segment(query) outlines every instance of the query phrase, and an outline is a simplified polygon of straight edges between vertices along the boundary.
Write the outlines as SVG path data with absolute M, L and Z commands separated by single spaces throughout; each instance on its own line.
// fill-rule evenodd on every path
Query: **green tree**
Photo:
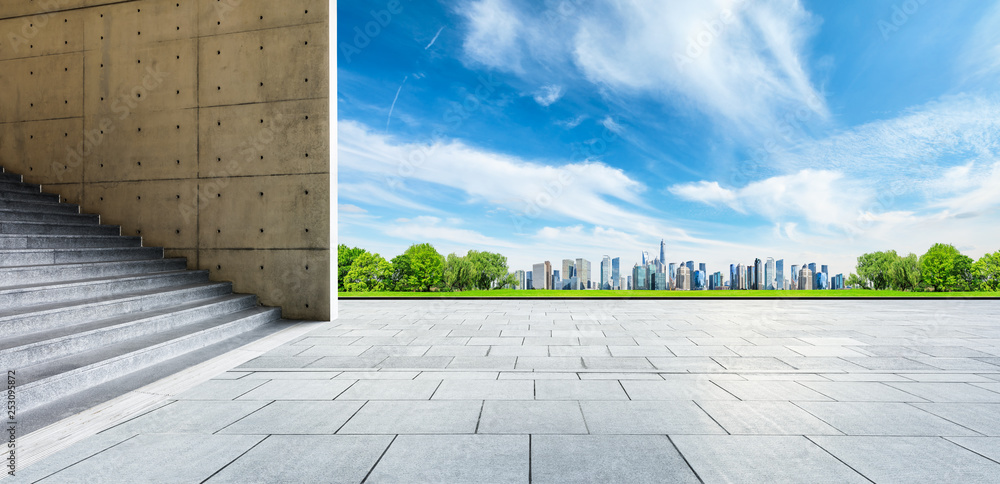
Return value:
M 395 257 L 390 261 L 391 265 L 391 272 L 389 288 L 393 291 L 412 291 L 417 284 L 417 280 L 410 256 L 404 253 Z
M 338 292 L 342 292 L 346 290 L 345 284 L 345 280 L 350 269 L 356 257 L 366 252 L 364 249 L 358 248 L 351 248 L 341 243 L 338 247 Z
M 408 280 L 409 290 L 428 291 L 435 287 L 440 287 L 443 282 L 443 275 L 445 259 L 430 243 L 412 244 L 403 254 L 408 258 L 409 268 Z
M 919 260 L 918 256 L 912 253 L 904 257 L 898 257 L 890 263 L 889 270 L 889 279 L 890 285 L 894 290 L 909 291 L 914 291 L 919 287 L 921 279 Z
M 868 253 L 864 254 L 858 258 L 856 269 L 858 277 L 863 281 L 865 286 L 870 285 L 873 289 L 880 290 L 888 289 L 890 286 L 890 269 L 892 265 L 899 257 L 893 249 L 888 251 Z
M 936 291 L 957 291 L 968 290 L 972 279 L 972 259 L 962 254 L 953 245 L 937 243 L 933 245 L 919 260 L 922 282 Z
M 379 255 L 370 253 L 366 251 L 356 257 L 345 277 L 345 289 L 350 292 L 383 291 L 390 288 L 392 273 L 392 265 Z
M 870 287 L 865 281 L 856 274 L 852 273 L 845 279 L 845 285 L 853 288 L 860 289 L 869 289 Z
M 473 271 L 473 284 L 476 289 L 487 289 L 485 290 L 500 288 L 508 281 L 508 275 L 509 275 L 506 257 L 498 253 L 470 250 L 466 258 L 472 265 Z
M 979 290 L 986 291 L 1000 291 L 1000 251 L 992 253 L 988 253 L 973 264 L 973 271 L 977 284 Z
M 444 266 L 443 275 L 445 285 L 450 289 L 459 291 L 474 288 L 473 275 L 473 265 L 466 257 L 462 257 L 452 253 L 447 256 Z

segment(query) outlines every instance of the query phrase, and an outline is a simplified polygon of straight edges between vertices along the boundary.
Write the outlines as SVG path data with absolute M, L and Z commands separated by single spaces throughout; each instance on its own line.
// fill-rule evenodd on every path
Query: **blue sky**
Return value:
M 822 2 L 723 0 L 693 2 L 546 0 L 401 1 L 337 2 L 338 234 L 340 243 L 367 248 L 391 259 L 413 243 L 431 242 L 443 253 L 488 250 L 507 254 L 512 269 L 530 269 L 530 263 L 585 257 L 597 266 L 602 256 L 621 257 L 623 268 L 638 262 L 642 249 L 657 254 L 661 238 L 666 241 L 668 262 L 695 260 L 727 273 L 729 263 L 752 263 L 755 257 L 785 259 L 787 264 L 829 263 L 831 272 L 850 273 L 861 252 L 890 249 L 921 254 L 934 242 L 952 243 L 974 259 L 1000 246 L 1000 2 L 931 0 Z

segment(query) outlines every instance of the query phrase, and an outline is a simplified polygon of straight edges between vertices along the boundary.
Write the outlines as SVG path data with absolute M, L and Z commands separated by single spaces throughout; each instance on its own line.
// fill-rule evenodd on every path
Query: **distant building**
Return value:
M 812 270 L 806 266 L 801 269 L 798 274 L 798 290 L 813 290 L 814 278 Z
M 780 259 L 775 262 L 775 285 L 777 290 L 785 290 L 784 269 L 784 263 L 783 259 Z
M 575 265 L 573 259 L 562 259 L 562 267 L 561 276 L 565 279 L 569 279 L 577 275 L 575 272 Z
M 705 290 L 707 285 L 707 279 L 706 274 L 703 270 L 699 270 L 694 272 L 692 279 L 691 290 Z
M 737 289 L 736 280 L 738 279 L 736 271 L 736 264 L 730 264 L 729 273 L 730 289 L 734 290 Z
M 676 263 L 669 263 L 667 273 L 667 283 L 668 289 L 676 289 L 676 284 L 675 277 L 678 264 Z
M 677 274 L 675 279 L 677 288 L 677 290 L 691 290 L 692 282 L 692 272 L 689 267 L 685 264 L 677 269 Z
M 529 290 L 534 288 L 533 283 L 533 271 L 527 271 L 526 274 L 526 280 L 525 289 L 529 289 Z
M 588 290 L 591 286 L 591 262 L 582 258 L 577 258 L 575 265 L 575 272 L 580 281 L 581 287 Z
M 760 290 L 764 288 L 764 270 L 763 263 L 760 258 L 756 258 L 753 266 L 754 272 L 754 279 L 753 283 L 752 288 L 756 290 Z
M 561 283 L 560 272 L 559 270 L 552 270 L 552 281 L 551 285 L 552 289 L 561 289 L 562 285 Z
M 817 272 L 819 272 L 817 269 L 817 264 L 815 263 L 810 263 L 805 266 L 808 267 L 812 273 L 814 277 Z
M 632 290 L 632 285 L 633 281 L 632 276 L 627 276 L 627 279 L 626 286 L 624 289 L 628 290 Z
M 652 283 L 651 289 L 656 290 L 668 290 L 668 277 L 666 273 L 660 272 L 654 272 L 650 275 Z
M 620 257 L 616 257 L 611 260 L 611 279 L 614 285 L 613 289 L 622 289 L 620 269 Z
M 525 271 L 521 270 L 514 271 L 515 279 L 517 282 L 517 289 L 522 290 L 526 289 L 526 275 Z
M 798 281 L 799 265 L 790 265 L 790 283 L 788 289 L 793 290 L 798 289 Z
M 767 257 L 764 269 L 764 289 L 769 290 L 775 290 L 776 288 L 775 260 L 771 257 Z
M 827 273 L 820 272 L 815 275 L 815 282 L 814 289 L 829 290 L 829 278 Z
M 649 290 L 649 285 L 646 266 L 641 266 L 637 264 L 633 266 L 632 277 L 632 288 L 635 290 Z
M 598 289 L 603 290 L 611 289 L 611 259 L 609 256 L 605 255 L 602 260 L 600 267 L 600 275 Z
M 666 263 L 665 252 L 665 244 L 663 239 L 661 239 L 660 248 L 659 259 L 661 264 L 665 267 Z
M 552 289 L 552 269 L 549 261 L 533 265 L 533 289 Z

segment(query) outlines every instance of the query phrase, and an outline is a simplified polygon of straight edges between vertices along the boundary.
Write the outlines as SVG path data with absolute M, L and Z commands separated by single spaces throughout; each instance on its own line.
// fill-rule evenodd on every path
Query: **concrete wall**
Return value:
M 169 256 L 186 257 L 190 268 L 210 269 L 214 280 L 233 280 L 236 291 L 258 294 L 264 304 L 283 306 L 285 318 L 330 319 L 329 68 L 329 10 L 327 0 L 4 0 L 0 5 L 0 164 L 91 212 L 101 214 L 103 223 L 122 225 L 124 235 L 141 235 L 146 245 L 167 247 Z

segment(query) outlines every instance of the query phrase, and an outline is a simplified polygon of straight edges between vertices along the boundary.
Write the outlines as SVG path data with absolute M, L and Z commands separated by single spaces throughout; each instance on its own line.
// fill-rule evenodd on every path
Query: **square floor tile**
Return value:
M 207 482 L 211 484 L 231 483 L 236 484 L 294 482 L 361 482 L 372 468 L 392 440 L 392 436 L 303 435 L 272 435 L 220 471 Z
M 319 401 L 276 401 L 219 431 L 218 434 L 237 434 L 256 435 L 279 434 L 333 434 L 362 407 L 363 402 Z
M 587 430 L 578 402 L 554 401 L 487 401 L 483 404 L 478 433 L 489 434 L 585 434 Z
M 452 435 L 444 436 L 422 435 L 400 435 L 394 440 L 369 477 L 370 482 L 381 483 L 523 483 L 529 480 L 529 437 L 525 435 Z
M 483 402 L 475 401 L 368 401 L 341 429 L 338 434 L 474 434 Z
M 531 483 L 542 483 L 618 482 L 627 483 L 695 483 L 699 481 L 667 437 L 662 435 L 639 436 L 599 435 L 574 436 L 562 435 L 533 435 L 531 443 Z
M 724 434 L 725 430 L 718 425 L 709 415 L 692 401 L 585 401 L 580 403 L 588 429 L 593 434 Z
M 811 435 L 828 434 L 841 435 L 842 433 L 821 420 L 789 402 L 779 401 L 710 401 L 698 401 L 699 406 L 730 434 L 765 435 Z
M 874 482 L 888 482 L 911 483 L 915 482 L 952 483 L 995 482 L 1000 478 L 1000 465 L 947 440 L 934 437 L 867 437 L 845 436 L 817 436 L 809 438 L 842 461 Z

